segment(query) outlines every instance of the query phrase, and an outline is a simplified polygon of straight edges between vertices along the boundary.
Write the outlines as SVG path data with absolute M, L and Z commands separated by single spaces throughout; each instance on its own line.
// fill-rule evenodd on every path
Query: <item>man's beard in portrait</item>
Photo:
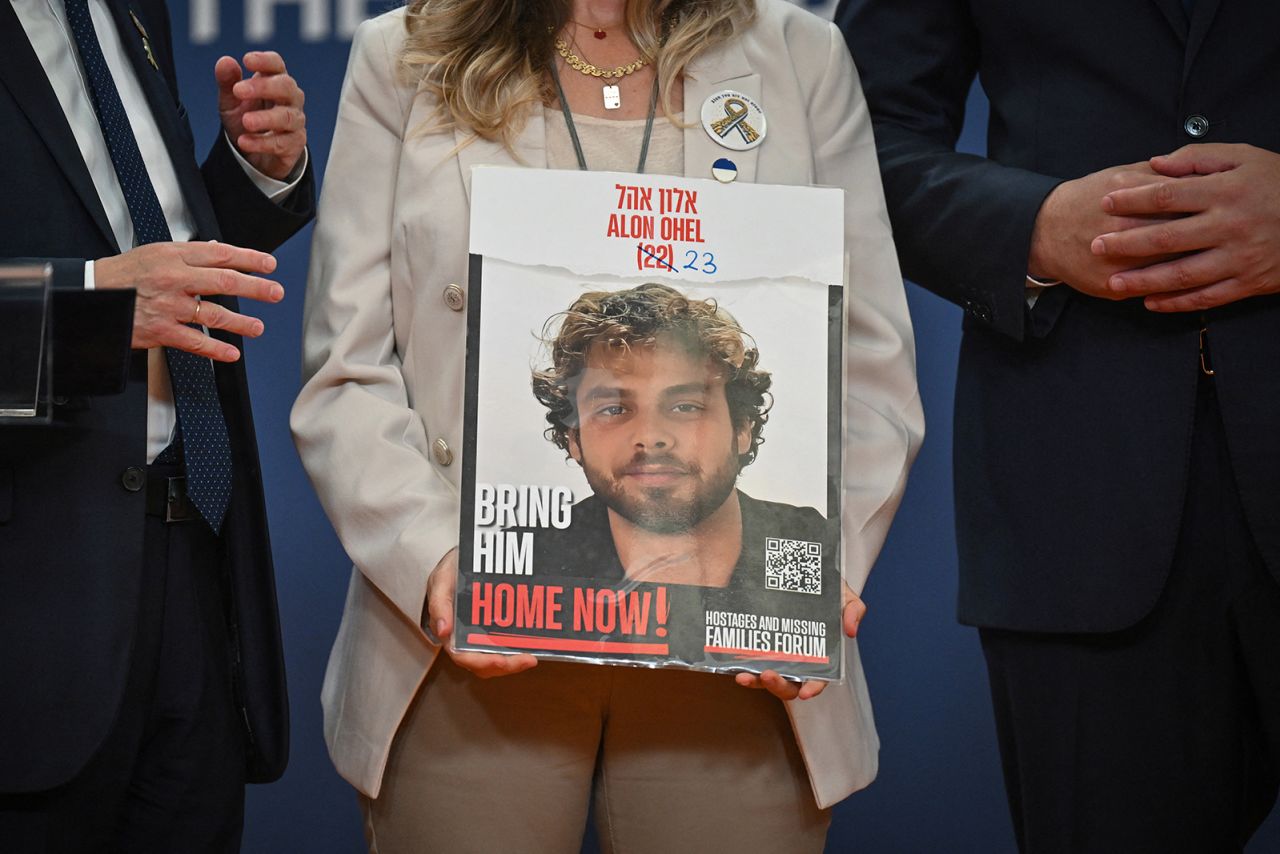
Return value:
M 659 534 L 675 534 L 690 531 L 720 508 L 733 492 L 740 469 L 738 457 L 731 442 L 724 461 L 708 473 L 695 463 L 684 461 L 671 454 L 638 452 L 624 467 L 612 472 L 604 472 L 588 463 L 585 450 L 583 456 L 583 469 L 587 480 L 593 491 L 610 509 L 640 528 Z M 670 486 L 650 487 L 626 485 L 628 467 L 640 465 L 665 466 L 681 470 L 680 482 Z

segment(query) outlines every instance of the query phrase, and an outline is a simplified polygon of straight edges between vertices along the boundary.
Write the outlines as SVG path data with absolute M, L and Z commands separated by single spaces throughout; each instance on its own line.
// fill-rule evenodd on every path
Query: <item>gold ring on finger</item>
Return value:
M 199 323 L 199 315 L 203 304 L 201 300 L 197 299 L 196 304 L 195 310 L 191 323 Z

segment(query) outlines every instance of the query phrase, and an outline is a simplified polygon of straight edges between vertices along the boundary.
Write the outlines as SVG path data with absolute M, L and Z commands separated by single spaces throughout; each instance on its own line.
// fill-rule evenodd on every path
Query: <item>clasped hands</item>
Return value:
M 143 349 L 162 346 L 176 348 L 224 362 L 235 362 L 240 355 L 238 348 L 213 338 L 200 328 L 219 329 L 253 339 L 265 330 L 261 320 L 238 313 L 218 304 L 200 300 L 204 296 L 227 295 L 274 303 L 284 298 L 283 287 L 260 276 L 273 272 L 277 263 L 270 254 L 216 242 L 196 243 L 171 242 L 147 244 L 94 262 L 94 287 L 99 289 L 132 288 L 137 290 L 132 348 Z M 226 136 L 250 165 L 264 175 L 277 180 L 287 180 L 301 161 L 306 147 L 304 95 L 277 52 L 255 50 L 244 55 L 244 70 L 234 58 L 225 55 L 215 63 L 214 74 L 219 89 L 218 108 Z
M 518 673 L 536 666 L 538 661 L 533 655 L 466 652 L 452 650 L 446 642 L 454 630 L 454 601 L 458 569 L 456 548 L 443 557 L 428 578 L 423 624 L 455 663 L 483 679 Z M 785 678 L 770 669 L 758 675 L 745 672 L 735 674 L 734 679 L 740 686 L 766 690 L 783 700 L 816 698 L 828 684 L 819 680 L 800 682 Z M 856 637 L 860 623 L 867 611 L 865 604 L 848 586 L 843 585 L 842 628 L 847 636 Z
M 1043 203 L 1033 234 L 1029 270 L 1033 276 L 1062 280 L 1081 292 L 1106 299 L 1143 298 L 1147 309 L 1160 312 L 1198 311 L 1258 295 L 1280 292 L 1280 154 L 1241 144 L 1195 144 L 1145 162 L 1113 167 L 1058 186 Z

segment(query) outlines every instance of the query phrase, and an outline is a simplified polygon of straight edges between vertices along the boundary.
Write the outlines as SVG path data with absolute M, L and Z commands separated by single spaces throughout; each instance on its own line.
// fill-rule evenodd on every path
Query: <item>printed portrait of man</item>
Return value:
M 823 570 L 836 562 L 834 527 L 817 510 L 753 498 L 738 488 L 739 475 L 760 453 L 772 402 L 770 373 L 760 368 L 760 353 L 736 320 L 713 300 L 691 299 L 665 284 L 648 283 L 624 290 L 585 292 L 543 328 L 551 364 L 533 372 L 533 392 L 546 411 L 546 438 L 580 466 L 594 494 L 575 504 L 568 529 L 537 531 L 533 560 L 534 574 L 815 593 L 821 591 Z

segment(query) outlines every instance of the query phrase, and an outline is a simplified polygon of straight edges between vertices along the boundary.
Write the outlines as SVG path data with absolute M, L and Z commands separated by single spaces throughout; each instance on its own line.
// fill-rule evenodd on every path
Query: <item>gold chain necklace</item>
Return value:
M 628 64 L 611 69 L 603 69 L 588 62 L 571 51 L 568 44 L 562 38 L 556 38 L 554 43 L 558 53 L 572 69 L 588 76 L 607 79 L 620 79 L 633 73 L 648 64 L 649 60 L 643 56 Z

